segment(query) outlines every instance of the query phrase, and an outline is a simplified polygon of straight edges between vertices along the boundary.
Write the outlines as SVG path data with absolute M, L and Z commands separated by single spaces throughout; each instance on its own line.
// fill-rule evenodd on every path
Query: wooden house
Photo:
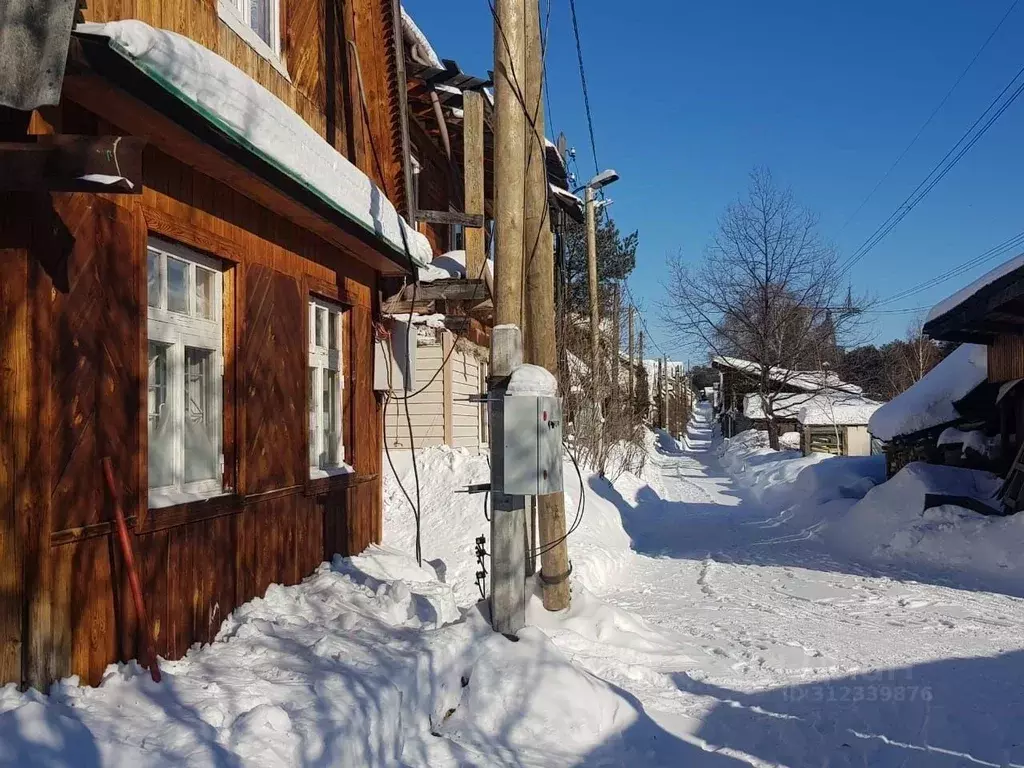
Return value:
M 395 52 L 397 3 L 386 0 L 221 0 L 91 0 L 65 46 L 66 69 L 57 104 L 0 109 L 0 343 L 4 362 L 0 390 L 0 680 L 39 685 L 74 673 L 95 684 L 108 663 L 137 657 L 138 622 L 127 598 L 125 565 L 112 534 L 114 500 L 104 485 L 100 461 L 109 456 L 116 473 L 115 493 L 127 516 L 156 651 L 165 658 L 180 658 L 193 643 L 211 641 L 227 614 L 274 583 L 294 584 L 335 553 L 355 554 L 381 537 L 381 401 L 373 386 L 373 343 L 385 283 L 429 261 L 430 246 L 398 217 L 409 213 L 403 146 L 402 60 Z

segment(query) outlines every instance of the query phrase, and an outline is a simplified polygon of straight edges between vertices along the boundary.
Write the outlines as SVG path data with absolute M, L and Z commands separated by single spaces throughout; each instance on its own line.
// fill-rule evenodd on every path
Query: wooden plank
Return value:
M 84 136 L 60 134 L 40 137 L 35 142 L 0 142 L 0 191 L 51 191 L 138 194 L 142 193 L 142 150 L 146 139 L 130 136 Z M 127 180 L 108 184 L 81 179 L 86 175 L 102 175 L 115 179 L 122 178 Z
M 487 296 L 488 291 L 484 281 L 476 279 L 448 279 L 408 286 L 403 290 L 402 299 L 409 301 L 413 300 L 415 294 L 416 301 L 441 300 L 455 301 L 478 300 Z
M 0 686 L 9 682 L 21 684 L 23 680 L 22 658 L 23 654 L 24 563 L 25 543 L 18 531 L 18 488 L 23 483 L 26 470 L 24 448 L 30 423 L 23 419 L 30 378 L 30 360 L 26 357 L 29 339 L 29 321 L 27 304 L 29 220 L 22 205 L 10 195 L 0 195 L 0 332 L 0 402 Z
M 416 221 L 448 225 L 461 225 L 468 228 L 480 229 L 481 233 L 485 223 L 483 214 L 464 213 L 451 211 L 440 211 L 416 209 Z
M 464 150 L 464 173 L 465 209 L 467 214 L 478 215 L 483 219 L 485 194 L 484 189 L 484 106 L 483 95 L 475 90 L 464 93 L 464 118 L 463 122 Z M 485 230 L 481 228 L 467 228 L 464 233 L 465 242 L 467 277 L 477 277 L 482 273 L 486 256 L 485 243 Z

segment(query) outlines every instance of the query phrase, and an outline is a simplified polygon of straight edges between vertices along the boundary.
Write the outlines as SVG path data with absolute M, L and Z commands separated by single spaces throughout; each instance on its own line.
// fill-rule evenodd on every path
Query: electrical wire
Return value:
M 936 116 L 971 69 L 1012 12 L 1018 4 L 1020 0 L 1013 1 L 998 23 L 977 51 L 966 67 L 957 78 L 941 100 L 918 130 L 911 140 L 855 210 L 846 220 L 840 228 L 837 235 L 845 230 L 850 223 L 860 212 L 904 158 Z
M 600 173 L 591 108 L 580 36 L 575 0 L 569 0 L 570 9 L 574 34 L 584 102 L 592 153 L 595 169 L 594 174 Z
M 897 208 L 840 267 L 835 276 L 840 277 L 844 274 L 865 256 L 901 222 L 967 153 L 1024 91 L 1024 82 L 1017 86 L 1006 100 L 999 104 L 1004 95 L 1013 88 L 1024 72 L 1023 66 L 969 128 L 923 180 Z M 975 134 L 975 129 L 994 108 L 995 111 Z
M 1012 237 L 974 257 L 941 274 L 892 295 L 878 302 L 875 306 L 882 306 L 902 300 L 947 281 L 986 263 L 1009 251 L 1024 246 L 1024 232 L 1020 232 Z
M 584 518 L 586 505 L 586 490 L 581 470 L 575 457 L 563 440 L 563 449 L 570 458 L 576 470 L 580 485 L 580 497 L 572 526 L 560 537 L 550 542 L 545 543 L 530 553 L 534 557 L 543 555 L 565 542 L 578 528 Z

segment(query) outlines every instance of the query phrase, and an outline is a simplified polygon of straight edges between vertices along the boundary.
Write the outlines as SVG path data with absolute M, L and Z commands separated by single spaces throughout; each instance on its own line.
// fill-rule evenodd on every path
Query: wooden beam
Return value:
M 452 224 L 461 225 L 465 227 L 482 229 L 484 225 L 484 218 L 483 214 L 472 214 L 448 211 L 416 210 L 416 220 L 420 222 L 451 225 Z
M 464 103 L 463 136 L 465 207 L 467 215 L 479 216 L 483 220 L 484 212 L 485 183 L 484 176 L 484 100 L 481 93 L 471 91 L 464 94 Z M 478 277 L 482 274 L 485 257 L 485 231 L 483 227 L 470 227 L 464 231 L 464 241 L 466 253 L 466 273 L 468 277 Z
M 409 285 L 403 290 L 402 299 L 409 301 L 413 300 L 414 295 L 417 301 L 436 300 L 465 301 L 483 300 L 487 298 L 487 290 L 484 280 L 458 279 L 451 280 L 441 280 L 429 283 L 422 283 L 416 286 Z
M 37 141 L 13 142 L 0 142 L 0 191 L 83 192 L 141 194 L 143 185 L 142 172 L 142 153 L 146 139 L 130 136 L 97 136 L 51 135 L 39 137 Z

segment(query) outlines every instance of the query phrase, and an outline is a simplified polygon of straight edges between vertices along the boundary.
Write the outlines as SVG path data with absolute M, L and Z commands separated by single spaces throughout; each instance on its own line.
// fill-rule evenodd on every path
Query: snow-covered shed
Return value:
M 871 454 L 871 440 L 867 425 L 871 417 L 883 404 L 858 395 L 830 392 L 813 396 L 800 407 L 797 417 L 801 435 L 801 445 L 805 455 L 820 452 L 851 456 L 866 456 Z
M 970 343 L 961 345 L 912 386 L 875 411 L 867 424 L 871 435 L 885 443 L 890 473 L 894 473 L 912 460 L 923 460 L 935 463 L 946 463 L 946 451 L 939 446 L 939 436 L 950 427 L 972 430 L 992 423 L 997 394 L 988 382 L 988 359 L 986 347 Z

